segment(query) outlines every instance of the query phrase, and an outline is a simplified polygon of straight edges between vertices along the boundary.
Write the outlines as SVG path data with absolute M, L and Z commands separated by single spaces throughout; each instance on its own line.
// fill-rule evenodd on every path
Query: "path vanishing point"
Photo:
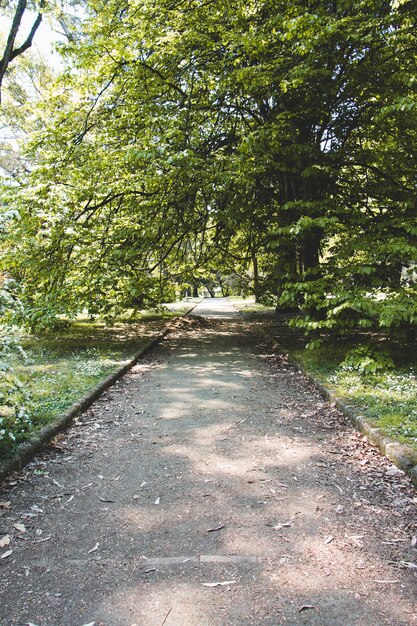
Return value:
M 245 626 L 254 625 L 397 626 L 417 624 L 416 494 L 407 478 L 358 434 L 338 411 L 323 400 L 286 361 L 273 356 L 258 330 L 262 323 L 241 318 L 226 299 L 204 300 L 163 342 L 73 424 L 47 451 L 3 485 L 0 495 L 0 537 L 8 535 L 11 543 L 0 548 L 0 626 Z

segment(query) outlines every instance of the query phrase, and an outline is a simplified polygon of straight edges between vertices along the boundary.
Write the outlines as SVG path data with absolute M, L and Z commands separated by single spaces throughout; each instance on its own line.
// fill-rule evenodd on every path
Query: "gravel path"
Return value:
M 286 362 L 270 354 L 257 331 L 267 323 L 247 322 L 236 314 L 228 300 L 203 301 L 194 313 L 205 315 L 184 320 L 157 349 L 110 390 L 37 460 L 3 486 L 0 496 L 0 538 L 9 537 L 0 550 L 0 626 L 18 626 L 30 623 L 40 626 L 175 626 L 318 625 L 397 626 L 417 624 L 416 589 L 417 578 L 416 521 L 417 496 L 406 477 L 357 434 L 337 411 L 322 400 Z

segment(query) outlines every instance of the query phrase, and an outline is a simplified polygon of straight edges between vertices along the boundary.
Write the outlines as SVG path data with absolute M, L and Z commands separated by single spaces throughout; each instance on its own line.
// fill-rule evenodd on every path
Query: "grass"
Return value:
M 409 445 L 417 452 L 417 356 L 410 346 L 386 345 L 394 363 L 392 367 L 373 372 L 361 371 L 360 362 L 355 366 L 344 364 L 346 352 L 362 345 L 363 339 L 358 338 L 345 342 L 329 339 L 324 345 L 311 351 L 303 349 L 293 344 L 288 346 L 294 357 L 310 371 L 335 390 L 338 395 L 350 403 L 358 406 L 363 414 L 367 415 L 386 434 L 401 442 Z M 372 338 L 365 338 L 368 345 L 378 347 L 378 341 Z
M 260 303 L 255 302 L 255 298 L 230 297 L 229 299 L 233 301 L 235 308 L 244 313 L 252 316 L 263 315 L 272 315 L 274 312 L 274 307 L 264 305 Z
M 280 344 L 288 350 L 310 372 L 320 379 L 350 404 L 357 405 L 361 412 L 367 416 L 387 435 L 417 450 L 417 353 L 415 345 L 398 343 L 381 334 L 375 333 L 352 333 L 350 337 L 344 338 L 328 336 L 323 338 L 323 345 L 313 350 L 305 350 L 307 341 L 302 332 L 291 329 L 287 324 L 289 316 L 284 315 L 276 316 L 272 308 L 257 304 L 253 299 L 240 299 L 233 304 L 250 319 L 262 318 L 267 320 L 273 318 L 272 333 Z M 351 353 L 356 351 L 356 357 L 346 359 L 347 354 Z
M 178 316 L 190 309 L 189 305 L 180 306 L 177 304 L 172 310 L 144 311 L 133 320 L 122 319 L 110 325 L 100 320 L 91 321 L 83 319 L 70 323 L 67 328 L 58 332 L 22 337 L 21 342 L 27 357 L 24 362 L 16 357 L 11 364 L 29 395 L 30 401 L 28 406 L 31 424 L 30 432 L 35 431 L 52 420 L 126 361 L 163 327 L 167 319 Z M 16 444 L 28 437 L 29 432 L 15 432 Z M 12 449 L 1 450 L 2 454 L 10 453 Z

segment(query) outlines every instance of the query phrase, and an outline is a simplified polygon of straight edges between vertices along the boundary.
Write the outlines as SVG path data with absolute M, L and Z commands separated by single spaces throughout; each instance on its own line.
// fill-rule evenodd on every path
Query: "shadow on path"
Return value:
M 2 508 L 1 531 L 10 535 L 12 554 L 1 560 L 0 626 L 34 623 L 40 626 L 77 626 L 94 622 L 106 626 L 218 626 L 300 624 L 340 625 L 409 625 L 415 623 L 415 569 L 401 564 L 417 561 L 411 545 L 414 496 L 406 478 L 390 470 L 389 463 L 379 455 L 285 363 L 271 363 L 256 333 L 256 327 L 230 315 L 228 301 L 204 301 L 196 309 L 212 319 L 186 322 L 146 362 L 138 366 L 89 410 L 58 442 L 59 447 L 36 462 L 0 496 L 11 508 Z M 17 532 L 15 523 L 24 523 L 26 532 Z

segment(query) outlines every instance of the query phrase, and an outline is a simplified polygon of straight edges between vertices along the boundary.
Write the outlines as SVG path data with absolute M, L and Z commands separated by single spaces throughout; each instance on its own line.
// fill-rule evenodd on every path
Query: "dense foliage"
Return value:
M 152 0 L 136 2 L 90 0 L 79 33 L 62 46 L 65 69 L 48 96 L 35 106 L 25 122 L 30 125 L 30 142 L 25 141 L 27 166 L 5 195 L 7 208 L 17 206 L 21 217 L 3 254 L 4 270 L 24 285 L 24 299 L 31 324 L 54 320 L 58 314 L 73 315 L 85 307 L 93 314 L 153 304 L 173 297 L 173 281 L 200 285 L 219 273 L 233 275 L 240 286 L 249 281 L 257 297 L 304 313 L 296 322 L 309 330 L 377 326 L 407 332 L 416 322 L 416 282 L 411 268 L 417 259 L 415 155 L 417 151 L 416 105 L 417 85 L 416 11 L 414 2 L 378 0 L 260 0 L 219 2 Z

